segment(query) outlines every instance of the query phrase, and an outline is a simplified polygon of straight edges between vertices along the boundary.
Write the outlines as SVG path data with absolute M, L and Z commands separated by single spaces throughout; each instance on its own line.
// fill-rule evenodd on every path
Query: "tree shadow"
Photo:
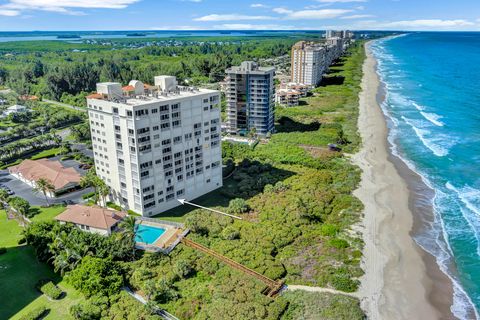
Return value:
M 278 124 L 275 128 L 278 134 L 279 133 L 302 132 L 315 131 L 319 130 L 321 124 L 317 121 L 305 124 L 305 123 L 298 122 L 288 117 L 284 116 L 283 116 L 277 120 Z
M 343 85 L 346 77 L 342 76 L 334 75 L 336 76 L 329 76 L 323 77 L 321 82 L 319 86 L 324 87 L 334 85 Z
M 28 214 L 28 218 L 32 218 L 37 215 L 41 213 L 41 210 L 39 208 L 35 207 L 31 207 L 29 210 Z
M 269 164 L 255 160 L 245 159 L 237 165 L 233 174 L 229 178 L 224 180 L 221 188 L 206 194 L 198 198 L 191 200 L 194 203 L 208 208 L 219 207 L 228 207 L 230 200 L 237 198 L 249 199 L 263 192 L 265 186 L 268 184 L 274 185 L 279 182 L 282 181 L 296 173 L 286 170 L 277 168 Z M 181 220 L 183 216 L 199 208 L 189 205 L 181 205 L 169 210 L 153 216 L 156 218 L 165 218 L 168 220 Z

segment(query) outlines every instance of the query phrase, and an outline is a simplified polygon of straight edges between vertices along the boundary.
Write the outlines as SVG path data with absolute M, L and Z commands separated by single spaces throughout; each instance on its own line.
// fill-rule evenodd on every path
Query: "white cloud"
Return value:
M 373 15 L 365 14 L 358 14 L 356 15 L 343 16 L 339 18 L 341 19 L 359 19 L 370 18 L 374 17 Z
M 62 1 L 54 0 L 11 0 L 0 6 L 0 12 L 6 13 L 12 15 L 17 15 L 27 10 L 35 10 L 55 12 L 59 13 L 81 15 L 83 12 L 71 10 L 74 9 L 121 9 L 125 8 L 129 5 L 139 1 L 140 0 L 104 0 L 100 1 L 96 0 L 66 0 Z
M 270 7 L 264 4 L 258 3 L 253 3 L 255 4 L 251 4 L 250 7 L 255 8 L 268 8 Z
M 418 28 L 439 28 L 462 27 L 471 26 L 475 24 L 471 22 L 466 20 L 461 19 L 453 20 L 429 19 L 423 19 L 419 20 L 407 20 L 390 22 L 381 24 L 388 27 L 409 28 L 407 29 Z
M 273 17 L 267 16 L 253 16 L 249 15 L 233 14 L 209 14 L 211 15 L 204 16 L 197 18 L 193 19 L 196 21 L 226 21 L 245 20 L 268 20 L 273 19 Z
M 339 29 L 362 30 L 392 30 L 415 31 L 436 31 L 443 30 L 441 31 L 470 30 L 478 30 L 480 26 L 470 21 L 462 19 L 454 20 L 430 19 L 419 19 L 417 20 L 382 21 L 370 20 L 364 20 L 356 21 L 350 24 L 341 25 L 321 26 L 317 29 Z
M 16 16 L 20 14 L 21 13 L 17 10 L 1 9 L 0 10 L 0 16 Z
M 286 15 L 285 18 L 293 20 L 310 19 L 330 19 L 339 17 L 345 14 L 353 11 L 354 10 L 340 9 L 331 9 L 309 10 L 305 10 L 295 11 L 289 10 L 282 8 L 277 8 L 273 10 L 277 13 Z

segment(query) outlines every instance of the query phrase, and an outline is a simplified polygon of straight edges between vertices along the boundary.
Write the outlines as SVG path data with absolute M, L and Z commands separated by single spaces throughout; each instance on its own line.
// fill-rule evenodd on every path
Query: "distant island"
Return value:
M 57 39 L 78 39 L 82 37 L 78 35 L 70 35 L 66 34 L 68 35 L 59 35 L 58 34 Z
M 144 33 L 130 33 L 125 35 L 128 37 L 143 37 L 147 35 Z

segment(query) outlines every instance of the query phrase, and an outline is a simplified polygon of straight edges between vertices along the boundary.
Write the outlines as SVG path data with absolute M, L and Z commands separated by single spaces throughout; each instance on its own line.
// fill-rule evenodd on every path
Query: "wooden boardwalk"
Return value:
M 186 238 L 184 238 L 180 241 L 187 246 L 191 247 L 214 257 L 230 266 L 251 276 L 263 282 L 268 288 L 263 292 L 270 297 L 275 297 L 284 286 L 284 281 L 276 281 L 269 278 L 239 263 L 216 252 L 204 246 Z

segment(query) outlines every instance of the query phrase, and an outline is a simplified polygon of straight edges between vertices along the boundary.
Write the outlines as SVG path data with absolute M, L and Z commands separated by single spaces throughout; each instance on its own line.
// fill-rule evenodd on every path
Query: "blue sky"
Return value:
M 307 29 L 311 30 L 336 28 L 349 29 L 420 30 L 480 30 L 480 0 L 297 0 L 293 1 L 275 0 L 233 0 L 52 0 L 0 0 L 0 31 L 58 30 L 214 30 L 225 29 L 272 30 Z

